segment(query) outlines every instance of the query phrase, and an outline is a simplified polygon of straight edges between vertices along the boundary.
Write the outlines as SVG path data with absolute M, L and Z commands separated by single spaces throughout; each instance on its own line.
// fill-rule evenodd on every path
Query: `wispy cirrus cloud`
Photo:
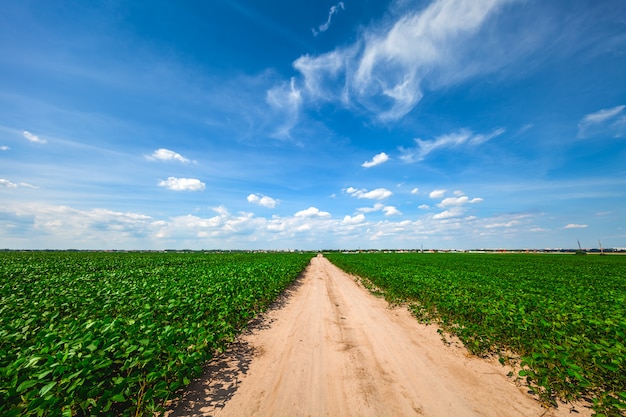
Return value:
M 567 229 L 581 229 L 586 228 L 589 226 L 586 224 L 579 224 L 571 223 L 566 225 L 562 228 Z
M 147 155 L 146 158 L 150 160 L 167 161 L 177 161 L 185 164 L 191 162 L 190 160 L 184 157 L 180 154 L 174 151 L 164 148 L 160 148 L 156 150 L 150 155 Z
M 394 20 L 381 25 L 367 28 L 355 43 L 317 56 L 303 56 L 294 62 L 294 67 L 301 72 L 309 96 L 319 99 L 336 100 L 353 107 L 364 109 L 381 122 L 392 122 L 405 116 L 422 99 L 424 87 L 441 87 L 461 81 L 477 74 L 488 73 L 502 66 L 518 54 L 510 50 L 506 58 L 499 54 L 485 55 L 482 37 L 488 37 L 490 33 L 482 33 L 483 27 L 500 8 L 513 0 L 464 1 L 460 0 L 438 0 L 421 10 L 410 9 Z
M 247 201 L 251 203 L 255 204 L 268 208 L 273 208 L 277 205 L 279 201 L 273 198 L 266 196 L 258 194 L 251 194 L 247 196 Z
M 619 105 L 614 107 L 599 110 L 595 112 L 585 115 L 578 124 L 578 138 L 585 138 L 603 134 L 607 134 L 616 137 L 626 137 L 626 112 L 624 112 L 626 105 Z
M 400 148 L 402 155 L 400 158 L 404 161 L 409 163 L 422 161 L 430 153 L 440 149 L 451 148 L 455 148 L 463 146 L 478 146 L 494 138 L 503 134 L 506 130 L 503 128 L 498 128 L 488 134 L 474 134 L 470 129 L 464 129 L 451 133 L 439 136 L 432 140 L 414 139 L 418 147 L 409 149 Z
M 40 137 L 28 131 L 24 130 L 23 133 L 23 137 L 25 138 L 32 143 L 45 144 L 47 143 L 47 140 Z
M 0 178 L 0 188 L 16 188 L 20 187 L 37 189 L 38 187 L 28 183 L 23 182 L 17 183 L 13 183 L 12 181 L 5 179 Z
M 298 121 L 300 114 L 300 109 L 303 101 L 300 89 L 297 87 L 295 78 L 292 78 L 289 83 L 284 83 L 269 89 L 266 93 L 266 101 L 282 120 L 272 133 L 273 137 L 279 139 L 287 139 L 291 138 L 291 131 Z
M 331 24 L 333 16 L 341 10 L 345 10 L 345 5 L 341 0 L 338 4 L 331 6 L 328 15 L 327 21 L 323 24 L 319 25 L 317 29 L 313 28 L 311 29 L 314 36 L 316 36 L 320 33 L 324 32 L 328 30 Z
M 204 191 L 207 185 L 198 179 L 192 178 L 185 178 L 169 177 L 165 180 L 163 180 L 158 183 L 159 186 L 175 191 Z

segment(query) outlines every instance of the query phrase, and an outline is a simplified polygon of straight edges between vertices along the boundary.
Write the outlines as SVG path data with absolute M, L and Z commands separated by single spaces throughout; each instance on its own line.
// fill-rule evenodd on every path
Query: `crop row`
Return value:
M 0 255 L 0 416 L 35 415 L 46 416 L 141 415 L 153 413 L 201 371 L 201 366 L 238 333 L 256 313 L 262 310 L 303 271 L 310 259 L 310 254 L 209 254 L 85 253 L 9 252 Z
M 435 320 L 447 330 L 457 335 L 471 352 L 478 354 L 514 352 L 521 357 L 519 375 L 526 378 L 531 387 L 545 402 L 555 405 L 557 397 L 563 400 L 585 399 L 592 402 L 597 415 L 622 415 L 626 407 L 626 256 L 586 256 L 515 254 L 379 254 L 327 254 L 328 259 L 347 272 L 366 278 L 392 301 L 408 301 L 415 315 L 426 321 Z

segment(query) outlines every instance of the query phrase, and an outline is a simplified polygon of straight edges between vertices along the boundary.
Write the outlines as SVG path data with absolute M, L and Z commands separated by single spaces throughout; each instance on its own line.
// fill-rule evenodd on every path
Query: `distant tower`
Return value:
M 587 253 L 583 250 L 582 249 L 579 239 L 577 239 L 579 250 L 578 250 L 574 253 L 577 255 L 586 255 Z

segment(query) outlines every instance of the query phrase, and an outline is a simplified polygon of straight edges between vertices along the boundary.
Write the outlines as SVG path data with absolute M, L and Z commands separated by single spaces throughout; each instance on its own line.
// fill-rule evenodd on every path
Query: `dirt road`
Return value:
M 372 295 L 354 280 L 323 257 L 316 257 L 286 299 L 283 306 L 268 312 L 256 330 L 242 337 L 241 342 L 211 365 L 206 377 L 193 383 L 184 399 L 167 415 L 172 416 L 337 416 L 560 416 L 570 415 L 570 406 L 562 406 L 557 410 L 546 410 L 511 379 L 506 376 L 508 370 L 496 362 L 472 357 L 460 346 L 445 346 L 435 326 L 420 325 L 404 308 L 391 309 L 385 301 Z M 577 407 L 577 416 L 592 415 L 586 408 Z

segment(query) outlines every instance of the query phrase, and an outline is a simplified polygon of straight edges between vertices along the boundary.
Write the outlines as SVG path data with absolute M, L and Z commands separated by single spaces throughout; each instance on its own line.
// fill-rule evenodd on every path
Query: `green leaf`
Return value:
M 48 370 L 46 370 L 36 375 L 36 376 L 38 379 L 42 379 L 44 378 L 48 375 L 54 371 L 55 370 L 50 369 Z
M 27 380 L 23 382 L 17 387 L 17 393 L 21 393 L 34 386 L 37 384 L 37 381 L 31 380 Z
M 125 402 L 126 400 L 123 394 L 117 394 L 111 397 L 111 399 L 112 401 L 117 402 Z
M 43 396 L 49 392 L 57 383 L 58 382 L 54 381 L 47 384 L 43 387 L 41 388 L 39 392 L 40 396 Z

